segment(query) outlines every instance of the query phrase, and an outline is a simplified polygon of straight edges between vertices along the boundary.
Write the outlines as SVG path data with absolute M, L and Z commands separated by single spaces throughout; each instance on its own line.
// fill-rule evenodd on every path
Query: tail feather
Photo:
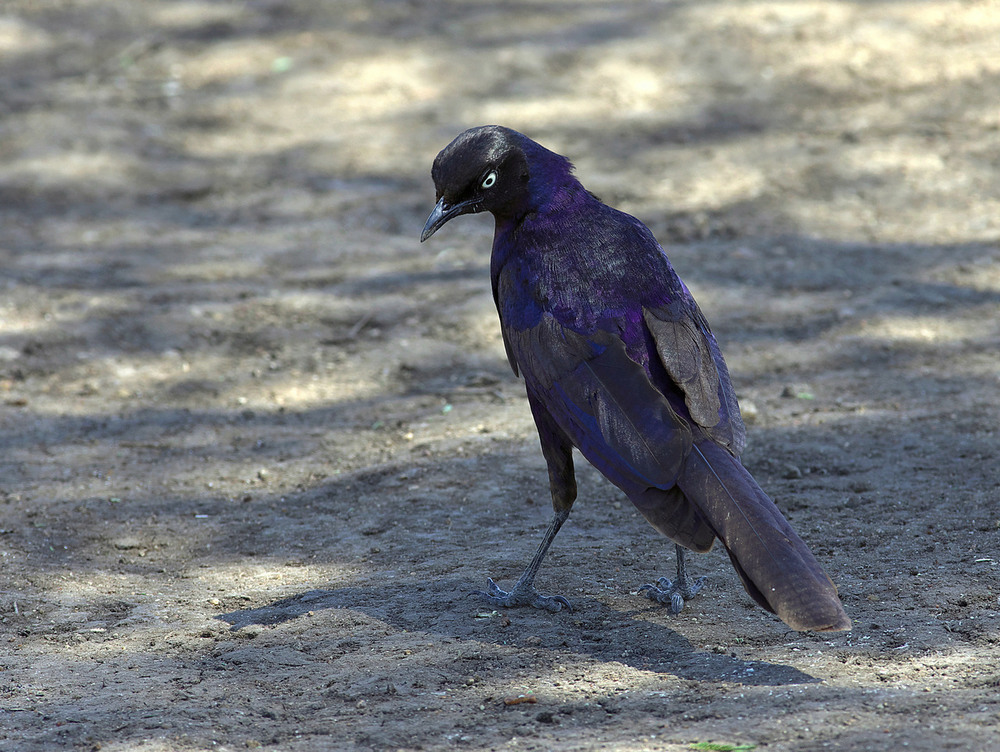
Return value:
M 775 505 L 737 458 L 711 441 L 695 443 L 676 484 L 688 499 L 692 501 L 723 543 L 747 591 L 758 604 L 774 613 L 793 629 L 804 631 L 837 631 L 850 629 L 850 621 L 843 609 L 836 588 L 805 543 L 801 540 Z
M 667 489 L 649 488 L 639 493 L 634 493 L 629 497 L 649 523 L 661 533 L 675 542 L 687 548 L 700 553 L 706 553 L 711 550 L 716 539 L 715 530 L 707 521 L 696 505 L 691 502 L 677 486 Z

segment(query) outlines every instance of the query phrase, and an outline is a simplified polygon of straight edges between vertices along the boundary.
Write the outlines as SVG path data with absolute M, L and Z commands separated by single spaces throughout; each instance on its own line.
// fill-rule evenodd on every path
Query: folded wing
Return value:
M 524 377 L 529 391 L 593 465 L 626 493 L 653 526 L 677 542 L 698 551 L 709 550 L 715 537 L 721 538 L 750 596 L 796 629 L 820 630 L 843 629 L 850 626 L 831 581 L 777 508 L 740 463 L 735 452 L 742 448 L 743 429 L 727 371 L 712 337 L 693 317 L 671 316 L 668 310 L 645 311 L 645 320 L 669 380 L 655 384 L 648 370 L 629 356 L 620 335 L 602 329 L 583 335 L 561 324 L 550 313 L 543 313 L 537 324 L 524 330 L 504 329 L 505 342 L 513 365 Z

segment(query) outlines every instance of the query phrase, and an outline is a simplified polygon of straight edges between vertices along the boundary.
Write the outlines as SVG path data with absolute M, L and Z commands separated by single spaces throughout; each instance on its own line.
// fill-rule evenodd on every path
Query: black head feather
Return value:
M 502 126 L 488 125 L 470 129 L 462 133 L 440 152 L 434 160 L 432 172 L 438 203 L 425 225 L 421 240 L 426 239 L 449 220 L 462 214 L 489 211 L 497 217 L 513 217 L 530 211 L 538 195 L 544 195 L 541 184 L 553 175 L 568 175 L 572 166 L 565 158 L 546 149 L 517 131 Z

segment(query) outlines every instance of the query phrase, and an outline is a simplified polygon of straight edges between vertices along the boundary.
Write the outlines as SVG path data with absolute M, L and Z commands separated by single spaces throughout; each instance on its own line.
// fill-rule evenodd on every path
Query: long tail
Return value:
M 842 606 L 835 586 L 813 555 L 775 505 L 737 458 L 711 441 L 701 441 L 693 447 L 677 482 L 678 487 L 700 512 L 724 545 L 748 593 L 762 607 L 774 613 L 793 629 L 803 631 L 837 631 L 850 629 L 851 623 Z

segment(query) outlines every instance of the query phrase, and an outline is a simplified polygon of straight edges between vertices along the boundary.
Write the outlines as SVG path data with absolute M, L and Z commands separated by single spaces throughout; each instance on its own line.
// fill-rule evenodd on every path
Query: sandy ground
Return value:
M 700 742 L 773 750 L 986 750 L 1000 746 L 1000 357 L 1000 6 L 995 2 L 369 2 L 5 0 L 0 11 L 0 741 L 2 750 L 686 750 Z M 574 160 L 587 187 L 650 224 L 717 330 L 743 403 L 751 440 L 744 459 L 836 579 L 855 629 L 835 635 L 796 634 L 749 602 L 722 551 L 692 560 L 707 588 L 677 617 L 635 594 L 638 586 L 673 570 L 672 550 L 594 470 L 581 468 L 581 497 L 540 575 L 539 588 L 571 598 L 574 612 L 495 611 L 468 596 L 491 576 L 508 585 L 532 553 L 550 512 L 545 474 L 522 389 L 504 360 L 488 285 L 489 218 L 463 218 L 421 246 L 416 238 L 434 199 L 428 171 L 434 154 L 463 128 L 492 121 L 518 128 Z

